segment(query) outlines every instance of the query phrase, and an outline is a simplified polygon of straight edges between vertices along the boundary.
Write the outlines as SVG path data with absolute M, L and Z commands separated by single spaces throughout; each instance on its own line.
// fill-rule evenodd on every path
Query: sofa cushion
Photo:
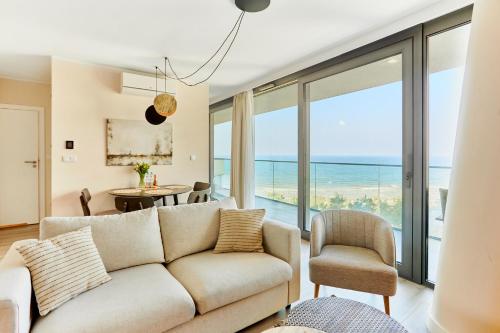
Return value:
M 36 298 L 40 315 L 44 316 L 67 301 L 112 279 L 107 273 L 92 238 L 91 227 L 87 226 L 77 231 L 67 233 L 42 241 L 33 241 L 17 248 L 30 271 L 32 284 Z
M 311 258 L 309 262 L 310 280 L 316 284 L 327 285 L 341 288 L 361 291 L 388 296 L 392 296 L 395 294 L 397 285 L 397 272 L 395 268 L 385 263 L 377 252 L 373 250 L 359 247 L 340 245 L 327 245 L 322 248 L 319 256 Z
M 187 292 L 161 264 L 150 264 L 124 269 L 110 273 L 112 280 L 106 284 L 82 294 L 66 303 L 46 316 L 37 319 L 32 328 L 31 333 L 81 333 L 85 332 L 100 333 L 122 333 L 163 332 L 180 324 L 191 320 L 195 314 L 195 305 Z
M 292 268 L 284 261 L 265 253 L 242 253 L 244 252 L 215 254 L 211 251 L 206 251 L 178 259 L 169 264 L 167 268 L 172 274 L 187 290 L 193 298 L 199 313 L 203 314 L 226 305 L 272 288 L 290 280 L 292 276 Z
M 228 198 L 223 200 L 204 203 L 162 207 L 158 209 L 161 232 L 163 242 L 165 257 L 167 263 L 181 257 L 214 248 L 218 238 L 219 228 L 220 208 L 231 209 L 237 208 L 234 198 Z
M 92 229 L 92 236 L 108 272 L 133 266 L 152 263 L 164 263 L 164 257 L 157 210 L 154 206 L 154 208 L 117 215 L 76 217 L 48 217 L 42 220 L 40 227 L 40 239 L 46 239 L 90 225 Z

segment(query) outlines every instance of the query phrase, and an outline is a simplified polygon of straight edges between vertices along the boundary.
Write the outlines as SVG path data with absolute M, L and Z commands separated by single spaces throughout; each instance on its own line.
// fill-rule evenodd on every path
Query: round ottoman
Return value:
M 377 332 L 408 333 L 408 331 L 399 323 L 383 312 L 371 306 L 355 301 L 333 296 L 319 298 L 305 301 L 292 308 L 287 318 L 282 325 L 287 326 L 303 326 L 312 328 L 329 333 L 362 332 Z

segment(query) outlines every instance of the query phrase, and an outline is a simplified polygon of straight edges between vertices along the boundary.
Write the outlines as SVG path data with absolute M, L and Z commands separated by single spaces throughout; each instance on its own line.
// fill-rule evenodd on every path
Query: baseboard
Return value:
M 20 227 L 30 225 L 27 223 L 21 223 L 19 224 L 14 224 L 0 225 L 0 229 L 12 228 L 16 227 Z
M 426 325 L 429 332 L 434 333 L 448 333 L 448 331 L 441 326 L 433 317 L 431 314 L 429 314 L 428 319 Z

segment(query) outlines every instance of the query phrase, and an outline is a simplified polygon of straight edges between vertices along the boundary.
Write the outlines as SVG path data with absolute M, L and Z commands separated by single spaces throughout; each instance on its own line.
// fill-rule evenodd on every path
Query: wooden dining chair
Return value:
M 121 213 L 120 211 L 116 210 L 111 210 L 101 211 L 94 214 L 92 214 L 89 205 L 89 203 L 92 197 L 88 189 L 86 188 L 85 188 L 81 190 L 80 199 L 80 201 L 82 208 L 84 216 L 99 215 L 112 215 Z
M 151 197 L 115 197 L 115 207 L 122 212 L 130 212 L 150 208 L 155 206 L 155 200 Z

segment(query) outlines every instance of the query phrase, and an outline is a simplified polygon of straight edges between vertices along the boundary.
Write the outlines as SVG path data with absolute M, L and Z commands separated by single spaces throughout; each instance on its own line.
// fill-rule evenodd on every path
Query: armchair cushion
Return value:
M 327 245 L 323 247 L 319 256 L 313 257 L 309 260 L 310 279 L 314 284 L 325 285 L 389 296 L 395 295 L 397 284 L 397 272 L 395 268 L 385 263 L 377 252 L 370 249 L 359 247 L 340 245 Z

